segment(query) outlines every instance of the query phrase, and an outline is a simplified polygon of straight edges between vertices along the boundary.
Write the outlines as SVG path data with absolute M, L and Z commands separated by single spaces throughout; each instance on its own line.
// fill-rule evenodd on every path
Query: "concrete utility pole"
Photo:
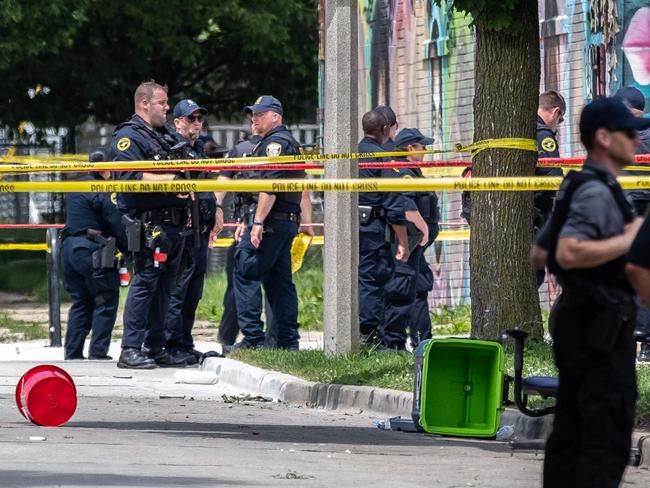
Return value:
M 324 230 L 326 238 L 324 248 L 324 346 L 327 354 L 347 353 L 355 348 L 359 340 L 357 283 L 358 275 L 358 193 L 326 192 Z M 356 152 L 358 137 L 358 47 L 357 0 L 325 0 L 325 63 L 324 96 L 325 115 L 324 120 L 324 146 L 326 153 Z M 325 178 L 358 178 L 357 160 L 334 160 L 325 162 Z

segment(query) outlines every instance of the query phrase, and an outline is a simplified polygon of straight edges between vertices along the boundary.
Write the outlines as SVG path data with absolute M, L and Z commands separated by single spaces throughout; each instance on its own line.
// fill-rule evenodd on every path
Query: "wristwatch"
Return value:
M 255 226 L 264 226 L 264 222 L 262 221 L 254 221 L 252 225 Z

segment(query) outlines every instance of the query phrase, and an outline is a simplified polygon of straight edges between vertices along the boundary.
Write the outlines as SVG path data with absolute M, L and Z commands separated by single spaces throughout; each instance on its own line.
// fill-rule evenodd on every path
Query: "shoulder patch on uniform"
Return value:
M 111 192 L 110 198 L 111 202 L 115 205 L 117 205 L 117 193 L 113 192 L 112 194 Z
M 557 148 L 557 144 L 554 138 L 550 137 L 547 137 L 543 139 L 541 143 L 541 147 L 544 151 L 548 152 L 552 152 L 556 150 Z
M 273 143 L 269 143 L 266 147 L 266 155 L 270 157 L 274 157 L 280 155 L 282 151 L 282 145 L 276 142 L 271 142 Z
M 131 146 L 131 142 L 130 138 L 126 137 L 121 137 L 118 141 L 116 145 L 117 149 L 121 151 L 125 151 L 126 150 Z

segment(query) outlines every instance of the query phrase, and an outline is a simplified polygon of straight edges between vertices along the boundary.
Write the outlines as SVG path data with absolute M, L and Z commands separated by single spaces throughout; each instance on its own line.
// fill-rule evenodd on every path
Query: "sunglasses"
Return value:
M 635 129 L 631 129 L 627 128 L 629 129 L 617 129 L 612 132 L 621 132 L 625 135 L 630 139 L 635 139 L 637 136 L 637 132 Z
M 194 123 L 195 121 L 202 122 L 203 122 L 203 116 L 199 115 L 196 116 L 192 115 L 191 115 L 186 117 L 187 119 L 190 123 Z

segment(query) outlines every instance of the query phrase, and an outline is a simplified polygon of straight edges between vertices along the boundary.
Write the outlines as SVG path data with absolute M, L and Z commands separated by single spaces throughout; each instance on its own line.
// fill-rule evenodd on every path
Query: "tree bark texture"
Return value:
M 533 192 L 481 192 L 472 192 L 471 259 L 472 337 L 495 340 L 503 330 L 517 326 L 529 331 L 533 337 L 540 338 L 543 334 L 538 294 L 533 271 L 528 262 L 528 255 L 533 238 L 532 208 Z M 493 31 L 480 16 L 476 20 L 476 34 L 474 115 L 475 141 L 491 138 L 520 137 L 534 139 L 540 75 L 539 35 L 537 2 L 533 0 L 520 0 L 518 9 L 521 29 L 517 32 Z M 488 149 L 474 156 L 473 177 L 533 176 L 537 157 L 535 152 L 518 150 Z

